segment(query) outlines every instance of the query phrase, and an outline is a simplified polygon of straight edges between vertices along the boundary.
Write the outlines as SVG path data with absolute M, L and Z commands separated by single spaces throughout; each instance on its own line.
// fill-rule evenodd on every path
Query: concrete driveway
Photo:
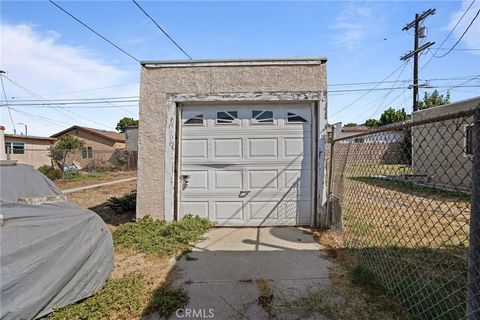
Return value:
M 177 262 L 178 272 L 172 284 L 185 288 L 189 293 L 190 301 L 186 308 L 191 310 L 190 319 L 212 318 L 217 319 L 296 319 L 295 315 L 287 315 L 279 307 L 285 301 L 294 299 L 307 294 L 309 290 L 323 287 L 329 284 L 328 278 L 330 262 L 324 258 L 312 236 L 297 228 L 215 228 L 206 235 L 207 239 L 197 244 L 193 251 Z M 177 319 L 186 319 L 188 314 L 180 314 L 171 317 Z M 195 318 L 193 312 L 197 312 Z

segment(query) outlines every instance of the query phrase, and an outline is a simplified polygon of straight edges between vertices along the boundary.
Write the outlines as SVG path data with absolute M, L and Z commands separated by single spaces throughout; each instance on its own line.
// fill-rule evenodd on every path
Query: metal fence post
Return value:
M 480 319 L 480 105 L 475 109 L 473 132 L 473 159 L 472 182 L 471 204 L 470 225 L 469 251 L 468 262 L 467 299 L 467 310 L 466 315 L 468 320 Z
M 329 228 L 331 224 L 331 214 L 332 207 L 331 203 L 332 191 L 333 178 L 334 158 L 334 147 L 335 143 L 334 141 L 335 135 L 334 131 L 335 127 L 336 126 L 332 125 L 332 129 L 330 148 L 330 157 L 328 177 L 328 183 L 327 204 L 327 216 L 326 227 Z

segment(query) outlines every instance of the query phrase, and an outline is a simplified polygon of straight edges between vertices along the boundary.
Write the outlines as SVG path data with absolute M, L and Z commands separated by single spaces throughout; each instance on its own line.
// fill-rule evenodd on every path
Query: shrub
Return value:
M 134 190 L 128 193 L 127 193 L 120 197 L 112 197 L 108 199 L 106 205 L 117 213 L 122 213 L 135 210 L 136 208 L 136 190 Z
M 77 172 L 65 172 L 63 178 L 66 180 L 80 180 L 84 178 L 84 176 L 81 172 L 75 171 Z
M 154 220 L 150 217 L 145 217 L 136 222 L 123 224 L 116 229 L 113 235 L 115 245 L 119 247 L 133 249 L 139 252 L 154 254 L 165 256 L 174 256 L 190 248 L 190 244 L 201 239 L 204 233 L 210 229 L 213 225 L 209 220 L 195 216 L 187 215 L 181 220 L 168 223 L 160 220 Z
M 40 166 L 37 170 L 43 174 L 48 178 L 53 181 L 54 180 L 60 179 L 62 176 L 62 172 L 58 169 L 51 167 L 53 166 L 45 165 Z

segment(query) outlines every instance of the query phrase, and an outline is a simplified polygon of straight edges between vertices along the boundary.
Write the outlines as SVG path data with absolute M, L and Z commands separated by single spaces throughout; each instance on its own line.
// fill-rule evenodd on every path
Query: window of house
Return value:
M 24 154 L 25 152 L 25 147 L 24 143 L 14 142 L 5 142 L 5 152 L 11 154 Z
M 82 159 L 92 159 L 93 157 L 93 148 L 91 147 L 84 147 L 82 150 Z
M 237 111 L 219 111 L 221 112 L 217 112 L 217 116 L 216 121 L 217 124 L 233 124 L 238 117 L 238 115 Z
M 473 153 L 473 134 L 474 136 L 473 129 L 473 125 L 466 125 L 465 128 L 465 143 L 464 150 L 466 155 L 472 155 Z
M 252 111 L 252 123 L 273 123 L 273 111 L 268 111 L 264 110 L 264 111 L 263 111 L 256 110 Z
M 287 117 L 287 123 L 304 123 L 308 122 L 306 119 L 301 116 L 297 114 L 292 112 L 288 112 Z
M 183 123 L 186 125 L 203 125 L 203 114 L 199 114 L 188 119 Z

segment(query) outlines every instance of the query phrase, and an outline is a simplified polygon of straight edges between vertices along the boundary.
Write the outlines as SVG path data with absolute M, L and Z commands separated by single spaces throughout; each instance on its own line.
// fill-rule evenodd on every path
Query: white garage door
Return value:
M 220 225 L 234 226 L 289 225 L 310 224 L 311 200 L 311 109 L 309 105 L 256 105 L 254 106 L 184 106 L 182 113 L 182 126 L 181 171 L 179 175 L 180 203 L 180 217 L 190 214 L 206 217 Z

